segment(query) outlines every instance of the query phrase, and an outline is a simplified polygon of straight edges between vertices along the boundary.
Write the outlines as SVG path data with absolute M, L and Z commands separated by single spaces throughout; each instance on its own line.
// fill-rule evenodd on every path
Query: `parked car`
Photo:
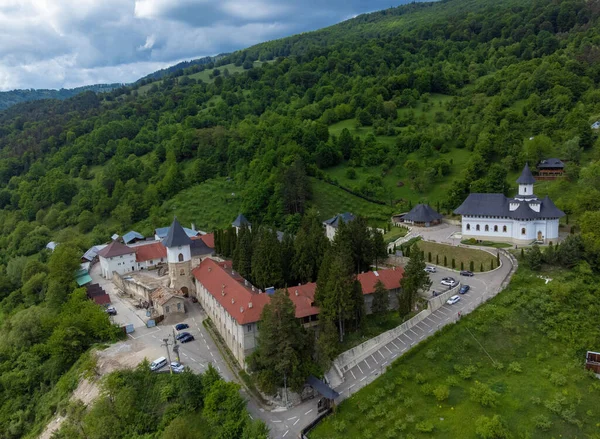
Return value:
M 440 283 L 445 286 L 453 287 L 457 285 L 457 281 L 455 279 L 451 278 L 444 278 Z
M 451 297 L 447 300 L 447 304 L 450 305 L 452 305 L 456 303 L 461 300 L 460 296 L 456 295 L 455 295 Z
M 195 339 L 191 334 L 187 334 L 187 335 L 183 337 L 179 340 L 182 343 L 186 343 L 195 340 Z
M 112 306 L 108 306 L 106 309 L 107 314 L 111 315 L 112 316 L 117 315 L 117 310 Z
M 185 367 L 178 362 L 171 362 L 170 366 L 171 370 L 175 373 L 181 373 L 184 371 Z
M 459 292 L 460 294 L 464 294 L 468 292 L 470 290 L 470 286 L 465 284 L 463 284 L 460 289 Z
M 431 273 L 436 273 L 436 267 L 432 266 L 427 266 L 425 269 L 426 272 Z
M 175 324 L 175 329 L 178 331 L 189 328 L 189 325 L 185 323 L 181 323 L 176 325 Z
M 177 340 L 180 340 L 185 337 L 189 335 L 192 335 L 188 332 L 181 332 L 183 333 L 179 333 L 176 337 Z
M 167 359 L 164 357 L 159 357 L 159 358 L 153 361 L 150 365 L 150 369 L 151 371 L 155 371 L 167 365 Z
M 473 277 L 474 275 L 475 274 L 471 271 L 466 270 L 462 270 L 461 272 L 460 270 L 460 275 L 463 276 Z

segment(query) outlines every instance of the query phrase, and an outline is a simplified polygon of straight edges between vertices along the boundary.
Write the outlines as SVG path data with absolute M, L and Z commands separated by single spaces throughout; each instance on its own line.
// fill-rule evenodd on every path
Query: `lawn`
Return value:
M 390 231 L 385 233 L 384 235 L 384 239 L 386 243 L 390 243 L 395 241 L 399 238 L 404 237 L 408 233 L 408 229 L 404 227 L 392 227 Z
M 436 263 L 436 255 L 439 256 L 439 265 L 445 265 L 452 268 L 452 259 L 455 259 L 455 269 L 461 269 L 461 262 L 463 265 L 463 269 L 470 270 L 470 261 L 473 261 L 474 271 L 489 271 L 493 260 L 494 267 L 497 267 L 496 257 L 485 251 L 471 248 L 453 246 L 444 244 L 435 243 L 427 241 L 419 241 L 417 245 L 425 254 L 425 260 L 428 262 Z M 447 264 L 444 264 L 444 257 L 446 257 Z M 429 253 L 431 253 L 431 260 L 429 260 Z M 483 270 L 480 269 L 483 264 Z
M 512 244 L 500 242 L 486 241 L 482 241 L 478 242 L 478 241 L 472 238 L 470 239 L 466 239 L 461 241 L 461 244 L 467 245 L 480 246 L 488 247 L 493 248 L 512 248 L 513 246 Z
M 209 180 L 182 191 L 172 198 L 164 202 L 160 209 L 156 226 L 170 224 L 175 214 L 184 227 L 189 227 L 193 222 L 197 229 L 209 232 L 216 228 L 229 227 L 240 212 L 242 201 L 239 188 L 234 181 L 223 178 Z M 138 225 L 140 229 L 152 229 L 148 219 Z
M 318 210 L 322 220 L 328 219 L 339 213 L 350 212 L 356 215 L 363 216 L 368 219 L 371 226 L 383 227 L 389 223 L 393 210 L 391 207 L 370 202 L 349 193 L 333 185 L 317 179 L 311 178 L 311 182 L 313 193 L 313 204 Z
M 599 280 L 596 276 L 554 271 L 547 274 L 555 280 L 547 285 L 533 273 L 520 268 L 508 289 L 460 321 L 443 328 L 440 332 L 416 346 L 394 362 L 382 376 L 340 404 L 335 414 L 324 421 L 309 435 L 310 439 L 429 438 L 597 438 L 600 433 L 600 381 L 585 371 L 582 364 L 585 350 L 600 347 L 600 330 L 595 323 L 600 319 L 600 307 L 587 308 L 600 300 L 600 292 L 591 285 Z M 481 430 L 486 418 L 490 419 L 499 416 L 507 435 L 484 435 Z

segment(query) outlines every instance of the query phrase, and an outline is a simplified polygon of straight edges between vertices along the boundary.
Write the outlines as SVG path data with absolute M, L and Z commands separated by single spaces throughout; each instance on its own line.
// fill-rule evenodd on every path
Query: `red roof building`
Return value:
M 359 274 L 357 278 L 361 284 L 362 290 L 364 295 L 371 294 L 375 291 L 375 286 L 378 280 L 382 282 L 388 291 L 396 290 L 400 288 L 400 282 L 404 273 L 404 269 L 400 267 L 395 267 L 392 269 L 387 269 L 375 271 L 371 271 Z
M 287 289 L 290 298 L 295 306 L 295 314 L 296 318 L 303 319 L 307 317 L 315 316 L 319 314 L 319 309 L 315 304 L 315 299 L 316 283 L 307 283 L 307 284 L 291 287 Z M 307 323 L 306 319 L 303 323 Z
M 209 234 L 202 235 L 197 238 L 201 239 L 209 248 L 213 249 L 215 248 L 214 241 L 214 233 L 207 233 Z
M 135 247 L 136 258 L 136 262 L 143 262 L 155 260 L 160 260 L 167 257 L 167 250 L 161 242 L 153 242 L 155 243 L 147 244 Z
M 98 256 L 105 258 L 113 258 L 119 256 L 136 253 L 132 248 L 128 247 L 116 240 L 115 240 L 98 252 L 97 251 Z

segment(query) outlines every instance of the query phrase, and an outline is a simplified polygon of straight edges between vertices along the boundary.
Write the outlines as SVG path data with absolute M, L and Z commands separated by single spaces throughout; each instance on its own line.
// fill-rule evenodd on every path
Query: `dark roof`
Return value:
M 202 239 L 193 239 L 190 248 L 191 256 L 199 256 L 210 255 L 214 253 L 214 249 L 209 247 Z
M 155 235 L 159 238 L 157 239 L 162 239 L 166 237 L 169 231 L 170 227 L 161 227 L 163 228 L 159 228 L 155 229 Z M 190 238 L 196 236 L 200 234 L 198 231 L 183 227 L 183 228 L 186 233 Z
M 176 218 L 174 218 L 173 222 L 170 227 L 167 236 L 163 239 L 162 244 L 167 248 L 171 247 L 175 247 L 188 245 L 192 245 L 192 241 L 188 236 Z
M 417 204 L 410 212 L 403 216 L 403 220 L 413 221 L 414 222 L 423 223 L 432 222 L 436 220 L 441 220 L 443 216 L 436 211 L 427 204 Z
M 347 212 L 345 213 L 336 215 L 336 216 L 325 221 L 324 222 L 325 224 L 335 228 L 338 228 L 340 224 L 340 220 L 346 223 L 353 221 L 356 217 L 351 213 Z
M 474 193 L 469 195 L 459 208 L 454 211 L 455 214 L 466 215 L 481 215 L 498 216 L 503 217 L 508 216 L 509 209 L 508 200 L 503 194 Z
M 97 252 L 98 256 L 106 258 L 110 258 L 127 254 L 132 254 L 136 251 L 128 247 L 118 241 L 113 241 L 101 250 Z
M 544 169 L 551 168 L 549 169 L 560 168 L 560 169 L 564 168 L 564 164 L 560 159 L 554 158 L 551 158 L 540 161 L 537 166 L 538 169 Z
M 525 200 L 510 199 L 501 194 L 470 194 L 460 207 L 453 212 L 456 214 L 474 216 L 494 216 L 519 220 L 550 218 L 562 218 L 565 214 L 555 206 L 547 195 L 541 202 L 538 198 Z M 532 209 L 530 205 L 540 204 L 539 213 Z M 518 207 L 512 211 L 510 209 L 510 203 L 517 203 Z
M 241 227 L 244 225 L 251 226 L 251 224 L 245 216 L 241 213 L 237 216 L 237 217 L 232 224 L 232 226 L 237 227 Z
M 534 178 L 528 165 L 528 163 L 526 163 L 521 175 L 517 180 L 516 182 L 519 184 L 534 184 L 535 182 L 535 178 Z
M 132 230 L 123 235 L 123 240 L 125 244 L 127 244 L 132 241 L 137 240 L 143 240 L 144 236 L 137 232 Z
M 326 398 L 330 399 L 334 399 L 340 396 L 338 392 L 337 392 L 322 381 L 311 375 L 307 378 L 307 383 L 315 389 L 319 393 Z

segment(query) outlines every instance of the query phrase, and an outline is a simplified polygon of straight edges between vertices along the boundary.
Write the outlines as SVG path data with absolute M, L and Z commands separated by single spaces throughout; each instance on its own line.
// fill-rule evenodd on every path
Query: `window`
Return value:
M 498 227 L 496 224 L 494 227 L 494 232 L 498 232 Z
M 182 269 L 180 271 L 180 276 L 185 276 L 185 271 L 186 270 Z
M 250 324 L 248 325 L 247 326 L 248 332 L 251 332 L 252 330 L 252 325 Z
M 488 232 L 489 230 L 489 225 L 485 225 L 485 231 Z
M 503 227 L 503 232 L 507 232 L 507 227 L 505 224 Z
M 185 261 L 184 260 L 184 257 L 182 253 L 179 253 L 178 257 L 178 261 L 181 262 Z
M 470 230 L 471 228 L 470 224 L 467 224 L 466 226 L 466 230 Z
M 166 306 L 165 309 L 165 313 L 169 313 L 170 312 L 169 307 L 170 306 Z
M 480 231 L 480 225 L 476 225 L 476 231 Z
M 177 303 L 177 310 L 180 310 L 181 308 L 181 303 Z
M 526 234 L 526 228 L 522 228 L 521 230 L 521 234 L 524 235 Z

